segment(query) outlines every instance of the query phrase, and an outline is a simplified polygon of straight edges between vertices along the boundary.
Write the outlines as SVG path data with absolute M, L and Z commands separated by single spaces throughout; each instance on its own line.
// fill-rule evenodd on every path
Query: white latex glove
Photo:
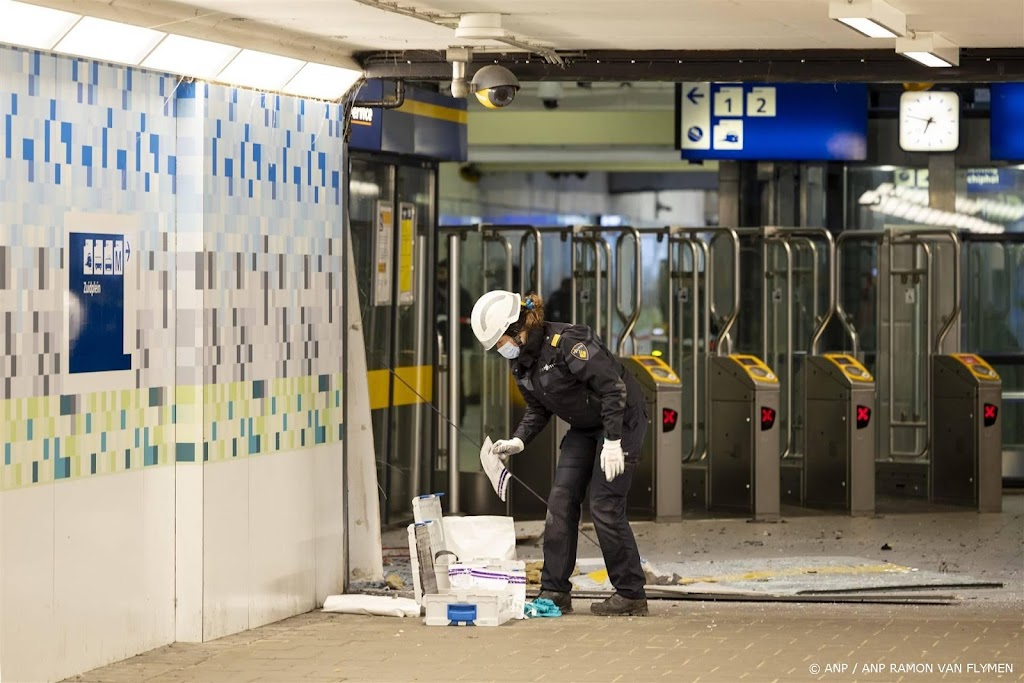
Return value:
M 507 463 L 508 457 L 512 455 L 523 451 L 525 447 L 524 443 L 518 436 L 511 439 L 499 440 L 493 443 L 493 452 L 503 463 Z
M 624 472 L 625 466 L 624 454 L 621 445 L 621 440 L 611 440 L 605 439 L 600 458 L 601 466 L 608 482 L 610 482 Z

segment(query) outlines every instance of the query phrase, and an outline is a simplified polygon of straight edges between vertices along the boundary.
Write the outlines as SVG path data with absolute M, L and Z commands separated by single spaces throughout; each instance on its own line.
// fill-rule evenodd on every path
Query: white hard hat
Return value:
M 471 323 L 473 331 L 485 350 L 491 349 L 505 332 L 509 326 L 518 321 L 521 314 L 522 299 L 518 293 L 501 290 L 495 290 L 485 294 L 478 299 L 473 308 L 471 316 Z

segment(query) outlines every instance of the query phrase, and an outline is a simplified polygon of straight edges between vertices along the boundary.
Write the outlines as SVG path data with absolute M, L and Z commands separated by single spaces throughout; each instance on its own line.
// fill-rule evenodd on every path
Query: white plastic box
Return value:
M 502 601 L 507 599 L 503 591 L 488 591 L 480 589 L 466 590 L 452 589 L 446 593 L 423 595 L 423 602 L 425 609 L 425 624 L 429 626 L 457 626 L 462 625 L 485 626 L 499 626 L 510 619 L 509 609 L 502 609 Z

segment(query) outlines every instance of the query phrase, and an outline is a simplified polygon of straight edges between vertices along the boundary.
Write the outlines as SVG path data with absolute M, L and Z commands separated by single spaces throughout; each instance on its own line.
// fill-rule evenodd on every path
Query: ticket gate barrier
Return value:
M 726 356 L 713 356 L 709 358 L 710 391 L 709 395 L 708 508 L 749 512 L 755 520 L 778 520 L 780 508 L 780 437 L 775 425 L 779 407 L 779 380 L 775 373 L 760 359 L 752 355 L 733 354 Z
M 648 432 L 633 477 L 627 500 L 627 509 L 630 513 L 661 520 L 680 519 L 682 512 L 682 452 L 683 430 L 679 425 L 683 407 L 682 383 L 678 375 L 658 356 L 638 356 L 622 357 L 623 364 L 638 380 L 642 388 L 646 404 L 649 422 Z
M 872 418 L 876 408 L 876 386 L 872 376 L 861 363 L 848 354 L 825 354 L 821 356 L 807 356 L 804 367 L 805 393 L 805 419 L 802 499 L 808 506 L 845 509 L 852 515 L 872 515 L 875 510 L 875 459 L 876 427 Z
M 930 497 L 932 501 L 975 507 L 980 512 L 1000 512 L 1002 489 L 1001 469 L 1002 459 L 1002 425 L 997 423 L 1001 406 L 1002 380 L 989 364 L 976 354 L 933 355 L 932 376 L 932 412 Z

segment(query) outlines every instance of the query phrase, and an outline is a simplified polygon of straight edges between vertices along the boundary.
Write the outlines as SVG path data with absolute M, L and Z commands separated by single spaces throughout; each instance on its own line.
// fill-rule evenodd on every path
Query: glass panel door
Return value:
M 433 288 L 429 274 L 436 217 L 434 192 L 436 171 L 430 166 L 399 165 L 380 159 L 354 157 L 351 161 L 349 209 L 360 306 L 366 345 L 369 395 L 383 523 L 411 519 L 411 497 L 431 490 L 429 457 L 433 428 L 429 407 L 433 397 L 434 329 L 426 323 L 432 307 L 429 295 Z
M 414 166 L 397 166 L 397 186 L 395 258 L 396 295 L 393 309 L 393 365 L 389 447 L 386 474 L 389 519 L 411 517 L 411 498 L 432 491 L 430 477 L 432 456 L 433 412 L 430 406 L 433 396 L 432 378 L 436 341 L 434 325 L 427 323 L 431 307 L 431 252 L 436 221 L 434 196 L 435 172 L 433 168 Z

